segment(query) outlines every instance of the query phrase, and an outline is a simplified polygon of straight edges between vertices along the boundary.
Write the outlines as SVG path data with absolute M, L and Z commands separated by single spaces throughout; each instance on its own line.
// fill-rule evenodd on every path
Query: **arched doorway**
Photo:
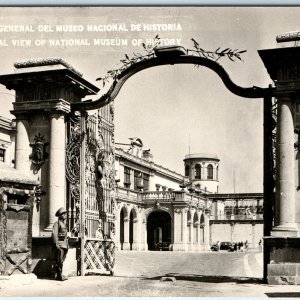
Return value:
M 154 211 L 148 216 L 147 225 L 147 237 L 148 249 L 151 251 L 168 250 L 171 243 L 171 218 L 170 214 L 161 210 Z
M 120 215 L 120 248 L 122 251 L 124 247 L 125 235 L 125 224 L 127 216 L 127 212 L 124 206 L 121 210 Z

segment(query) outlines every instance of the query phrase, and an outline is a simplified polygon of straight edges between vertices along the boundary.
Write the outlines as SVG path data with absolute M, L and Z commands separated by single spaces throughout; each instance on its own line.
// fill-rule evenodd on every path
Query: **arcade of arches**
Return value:
M 122 203 L 118 209 L 116 215 L 117 223 L 116 229 L 120 231 L 116 233 L 116 246 L 122 250 L 152 250 L 199 251 L 207 250 L 209 247 L 209 215 L 205 212 L 204 208 L 198 209 L 195 207 L 190 208 L 186 207 L 176 207 L 170 202 L 162 205 L 155 203 L 153 207 L 146 203 L 143 208 L 136 205 Z

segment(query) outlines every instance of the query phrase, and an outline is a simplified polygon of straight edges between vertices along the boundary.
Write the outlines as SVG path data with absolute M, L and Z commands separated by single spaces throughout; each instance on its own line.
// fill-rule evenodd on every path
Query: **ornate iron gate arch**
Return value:
M 71 107 L 72 111 L 81 111 L 83 116 L 85 111 L 99 109 L 106 106 L 114 101 L 120 90 L 126 81 L 135 74 L 143 70 L 153 67 L 166 65 L 185 64 L 189 64 L 201 66 L 208 68 L 216 73 L 221 79 L 226 87 L 235 95 L 246 98 L 262 98 L 264 105 L 264 236 L 269 236 L 271 231 L 273 220 L 273 211 L 274 191 L 275 183 L 273 178 L 275 169 L 274 164 L 274 128 L 274 109 L 272 99 L 275 88 L 271 86 L 264 88 L 254 86 L 252 87 L 242 87 L 234 83 L 222 65 L 216 61 L 209 58 L 205 54 L 201 56 L 199 52 L 203 51 L 192 51 L 198 54 L 194 55 L 189 54 L 189 50 L 187 50 L 181 46 L 174 46 L 172 47 L 155 47 L 152 52 L 144 57 L 139 57 L 131 62 L 127 63 L 119 70 L 110 71 L 113 75 L 113 81 L 108 91 L 98 99 L 93 101 L 89 100 L 78 103 L 71 103 Z M 264 277 L 266 280 L 267 272 L 267 265 L 269 261 L 269 255 L 265 249 L 264 270 Z M 105 164 L 103 159 L 100 165 Z M 83 156 L 80 161 L 84 161 Z M 82 129 L 84 122 L 82 121 Z
M 274 90 L 272 87 L 264 88 L 254 86 L 252 87 L 242 87 L 234 83 L 222 65 L 215 61 L 208 58 L 191 55 L 173 55 L 171 51 L 169 56 L 164 55 L 162 56 L 153 56 L 150 58 L 132 64 L 128 67 L 124 69 L 115 77 L 113 82 L 107 93 L 106 93 L 98 99 L 93 101 L 89 100 L 84 102 L 71 104 L 72 110 L 88 110 L 97 109 L 104 106 L 113 101 L 126 81 L 135 74 L 143 70 L 153 67 L 166 65 L 187 64 L 197 65 L 209 68 L 217 74 L 221 79 L 226 87 L 234 94 L 241 97 L 250 98 L 263 98 L 272 96 Z

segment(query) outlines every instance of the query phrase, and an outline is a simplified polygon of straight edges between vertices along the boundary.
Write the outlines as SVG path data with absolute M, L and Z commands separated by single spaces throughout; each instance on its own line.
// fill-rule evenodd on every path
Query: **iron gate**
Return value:
M 95 115 L 89 115 L 85 112 L 71 114 L 68 121 L 69 126 L 68 135 L 67 157 L 68 201 L 67 200 L 69 230 L 73 236 L 81 237 L 80 262 L 80 274 L 84 275 L 88 273 L 97 273 L 105 271 L 113 272 L 115 258 L 114 227 L 114 209 L 115 205 L 114 192 L 115 188 L 114 153 L 114 137 L 113 116 L 112 104 L 98 110 Z

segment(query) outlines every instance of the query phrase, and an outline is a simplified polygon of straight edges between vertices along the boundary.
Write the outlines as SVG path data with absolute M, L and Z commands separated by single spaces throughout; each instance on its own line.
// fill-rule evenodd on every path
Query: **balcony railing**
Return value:
M 207 208 L 207 200 L 202 197 L 193 194 L 187 193 L 184 191 L 148 191 L 140 192 L 128 189 L 121 187 L 117 187 L 117 198 L 122 201 L 126 201 L 140 203 L 146 203 L 159 201 L 162 202 L 185 202 L 194 205 L 198 207 Z
M 120 200 L 134 202 L 141 202 L 141 198 L 138 191 L 136 191 L 121 187 L 118 187 L 116 191 L 117 193 L 117 198 Z
M 220 215 L 214 216 L 210 216 L 210 220 L 263 220 L 263 214 L 236 214 L 230 215 L 226 214 L 222 214 Z
M 175 194 L 174 192 L 166 191 L 158 191 L 154 192 L 143 192 L 142 195 L 142 200 L 147 201 L 156 201 L 154 200 L 168 201 L 175 200 Z

